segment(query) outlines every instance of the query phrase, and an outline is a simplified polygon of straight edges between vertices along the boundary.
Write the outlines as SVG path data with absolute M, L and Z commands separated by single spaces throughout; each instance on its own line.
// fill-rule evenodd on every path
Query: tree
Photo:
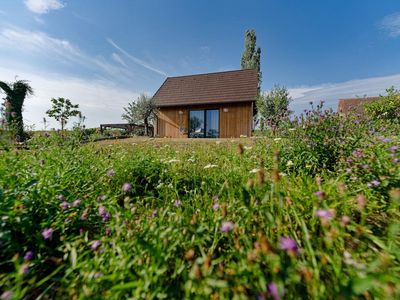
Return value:
M 373 118 L 379 119 L 392 120 L 399 123 L 400 117 L 400 90 L 395 89 L 394 85 L 391 88 L 386 89 L 387 95 L 385 96 L 380 96 L 379 100 L 370 103 L 366 103 L 364 106 L 366 114 Z
M 275 85 L 271 90 L 271 91 L 265 94 L 261 94 L 257 99 L 256 104 L 260 119 L 261 124 L 263 127 L 265 123 L 266 124 L 273 127 L 278 126 L 280 121 L 284 118 L 288 117 L 292 113 L 289 109 L 289 105 L 292 100 L 286 87 L 277 85 Z
M 56 99 L 54 98 L 51 99 L 52 104 L 52 108 L 45 113 L 49 116 L 53 118 L 61 124 L 61 131 L 63 131 L 65 126 L 66 125 L 69 118 L 75 116 L 81 115 L 81 111 L 77 110 L 79 108 L 79 104 L 73 105 L 69 99 L 59 98 Z
M 139 124 L 144 124 L 145 136 L 149 135 L 149 125 L 154 122 L 157 115 L 157 107 L 154 99 L 145 95 L 146 94 L 141 94 L 137 99 L 137 100 L 132 102 L 127 105 L 129 106 L 124 108 L 125 113 L 122 114 L 122 118 L 130 123 Z
M 4 91 L 6 95 L 4 105 L 4 112 L 6 124 L 7 126 L 15 129 L 15 135 L 16 139 L 21 141 L 25 139 L 23 118 L 22 113 L 23 106 L 26 96 L 33 94 L 33 90 L 29 84 L 24 80 L 18 80 L 13 83 L 7 83 L 0 80 L 0 88 Z
M 256 69 L 258 73 L 258 82 L 259 80 L 258 87 L 260 92 L 262 75 L 261 70 L 261 49 L 258 47 L 256 47 L 256 34 L 255 30 L 246 30 L 245 35 L 245 48 L 241 60 L 241 69 Z

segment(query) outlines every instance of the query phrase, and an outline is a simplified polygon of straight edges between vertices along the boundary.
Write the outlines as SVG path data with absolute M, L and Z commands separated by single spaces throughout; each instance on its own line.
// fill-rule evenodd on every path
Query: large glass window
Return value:
M 210 138 L 219 138 L 219 110 L 215 109 L 210 110 L 191 110 L 189 113 L 189 138 L 203 138 L 205 137 Z

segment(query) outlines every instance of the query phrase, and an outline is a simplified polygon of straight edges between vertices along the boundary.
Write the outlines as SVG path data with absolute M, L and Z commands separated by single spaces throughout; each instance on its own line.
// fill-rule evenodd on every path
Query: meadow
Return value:
M 0 152 L 0 299 L 282 299 L 400 299 L 400 127 L 397 123 L 340 116 L 328 111 L 320 111 L 288 125 L 273 134 L 241 139 L 172 141 L 167 139 L 128 139 L 123 141 L 79 144 L 74 138 L 63 138 L 56 135 L 31 138 L 28 149 L 8 149 Z

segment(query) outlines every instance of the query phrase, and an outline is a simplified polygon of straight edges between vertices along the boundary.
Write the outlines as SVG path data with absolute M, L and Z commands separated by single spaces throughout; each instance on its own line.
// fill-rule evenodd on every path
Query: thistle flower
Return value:
M 24 256 L 24 260 L 27 261 L 29 261 L 33 259 L 34 255 L 33 251 L 27 251 Z
M 131 191 L 132 187 L 133 186 L 129 183 L 124 183 L 122 187 L 123 192 L 127 193 Z
M 315 216 L 319 218 L 324 221 L 328 221 L 332 219 L 334 216 L 334 214 L 332 210 L 326 210 L 320 209 L 316 211 Z
M 286 251 L 289 254 L 293 254 L 297 255 L 299 253 L 299 249 L 297 244 L 295 240 L 289 237 L 281 237 L 280 242 L 280 247 L 281 249 Z
M 92 250 L 95 251 L 99 250 L 100 246 L 102 245 L 101 241 L 97 240 L 96 240 L 92 242 L 91 247 Z
M 276 283 L 270 282 L 267 287 L 267 289 L 269 293 L 272 297 L 275 300 L 279 300 L 280 298 L 278 290 L 278 286 L 275 284 Z
M 64 210 L 68 208 L 69 207 L 69 203 L 65 201 L 63 201 L 60 205 L 60 207 Z
M 72 205 L 74 206 L 72 207 L 77 207 L 81 204 L 81 200 L 79 199 L 78 199 L 74 201 Z
M 230 221 L 226 221 L 228 222 L 223 222 L 220 228 L 220 231 L 224 233 L 228 233 L 229 231 L 233 230 L 234 226 L 234 223 Z
M 42 235 L 45 240 L 51 239 L 53 233 L 53 229 L 51 228 L 47 228 L 42 231 Z

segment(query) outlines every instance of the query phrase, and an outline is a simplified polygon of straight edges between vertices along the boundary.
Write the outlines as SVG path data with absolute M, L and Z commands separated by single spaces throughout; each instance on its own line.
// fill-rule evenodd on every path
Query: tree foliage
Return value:
M 258 72 L 259 85 L 258 86 L 260 90 L 261 84 L 261 80 L 262 76 L 261 69 L 261 49 L 258 47 L 256 47 L 256 34 L 255 30 L 251 29 L 253 30 L 246 30 L 245 35 L 245 47 L 241 60 L 241 69 L 256 69 Z
M 6 95 L 3 110 L 6 123 L 7 126 L 15 131 L 15 136 L 17 140 L 23 140 L 25 139 L 23 118 L 22 113 L 23 106 L 25 99 L 27 95 L 33 95 L 33 90 L 26 80 L 18 80 L 13 83 L 7 83 L 0 80 L 0 89 L 2 89 Z
M 149 126 L 154 123 L 154 121 L 157 115 L 157 107 L 154 99 L 145 95 L 146 94 L 141 94 L 136 100 L 129 103 L 127 107 L 124 108 L 125 113 L 122 114 L 122 119 L 126 120 L 127 122 L 136 124 L 140 125 L 144 125 L 145 135 L 149 135 Z
M 367 115 L 374 118 L 398 121 L 400 120 L 400 91 L 396 89 L 392 86 L 390 89 L 386 89 L 387 95 L 385 96 L 380 96 L 379 100 L 368 103 L 364 105 Z
M 60 122 L 61 128 L 62 132 L 67 122 L 70 117 L 77 116 L 81 115 L 81 112 L 78 110 L 79 106 L 78 104 L 75 105 L 71 103 L 72 102 L 68 99 L 60 98 L 52 98 L 51 100 L 52 104 L 52 108 L 45 113 L 50 117 L 54 118 L 56 121 Z
M 289 109 L 289 105 L 292 100 L 286 87 L 277 85 L 275 85 L 270 92 L 259 95 L 256 102 L 257 110 L 259 114 L 260 121 L 262 126 L 268 125 L 271 126 L 277 126 L 281 120 L 288 117 L 292 113 Z

